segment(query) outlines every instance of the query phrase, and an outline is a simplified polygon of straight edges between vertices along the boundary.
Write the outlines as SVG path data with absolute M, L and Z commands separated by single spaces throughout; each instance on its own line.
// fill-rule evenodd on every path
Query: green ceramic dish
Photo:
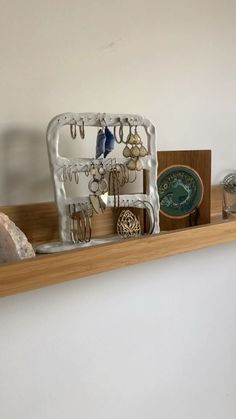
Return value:
M 193 169 L 188 166 L 180 165 L 175 165 L 169 167 L 160 173 L 158 177 L 157 183 L 160 200 L 160 210 L 167 216 L 175 218 L 178 217 L 184 217 L 188 215 L 196 208 L 200 205 L 203 195 L 203 183 L 198 173 Z

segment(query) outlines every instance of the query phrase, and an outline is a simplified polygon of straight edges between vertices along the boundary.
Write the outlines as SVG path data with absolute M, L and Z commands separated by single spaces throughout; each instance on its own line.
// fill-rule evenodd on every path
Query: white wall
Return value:
M 213 148 L 213 183 L 219 182 L 225 170 L 235 168 L 236 137 L 235 112 L 236 81 L 235 77 L 236 67 L 235 42 L 236 34 L 235 19 L 236 9 L 235 0 L 183 0 L 113 1 L 70 0 L 66 1 L 30 0 L 13 1 L 1 0 L 0 27 L 0 171 L 0 201 L 5 203 L 45 201 L 52 197 L 45 143 L 45 132 L 48 121 L 56 114 L 67 111 L 132 112 L 144 114 L 154 122 L 158 129 L 158 144 L 160 149 Z
M 236 330 L 235 326 L 236 310 L 236 296 L 235 271 L 232 266 L 236 250 L 235 243 L 180 256 L 172 257 L 72 282 L 3 299 L 0 305 L 0 322 L 1 340 L 0 363 L 1 368 L 0 389 L 1 418 L 6 419 L 121 419 L 157 419 L 236 419 Z
M 191 419 L 236 419 L 235 318 L 235 245 L 231 244 L 149 263 L 4 299 L 0 303 L 0 393 L 1 419 L 81 418 L 86 419 L 130 418 Z M 213 148 L 213 182 L 218 182 L 226 171 L 235 167 L 236 63 L 235 47 L 236 35 L 236 3 L 230 0 L 180 0 L 118 1 L 63 1 L 2 0 L 0 19 L 0 203 L 11 203 L 44 201 L 52 198 L 44 135 L 47 123 L 57 113 L 71 111 L 137 112 L 148 116 L 158 126 L 158 144 L 160 149 Z

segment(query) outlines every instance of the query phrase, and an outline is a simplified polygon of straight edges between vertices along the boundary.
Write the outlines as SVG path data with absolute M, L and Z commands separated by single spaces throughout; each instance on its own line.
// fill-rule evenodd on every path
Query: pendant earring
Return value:
M 106 135 L 105 147 L 104 158 L 106 158 L 106 157 L 114 148 L 115 139 L 112 133 L 108 128 L 106 125 L 105 130 L 105 137 Z
M 77 135 L 77 125 L 75 121 L 73 124 L 70 124 L 70 133 L 73 140 L 76 139 Z
M 117 234 L 121 237 L 125 239 L 133 237 L 138 237 L 141 233 L 141 226 L 139 221 L 133 212 L 129 209 L 123 209 L 120 214 L 117 223 Z
M 117 131 L 118 125 L 114 125 L 114 136 L 115 140 L 118 144 L 122 144 L 120 143 L 124 142 L 123 139 L 124 135 L 123 124 L 121 118 L 119 118 L 119 138 L 117 135 Z
M 76 164 L 73 170 L 75 183 L 78 184 L 79 184 L 79 169 L 77 165 Z
M 112 195 L 113 195 L 113 201 L 114 199 L 113 205 L 114 209 L 119 208 L 120 204 L 120 188 L 119 179 L 116 167 L 112 167 L 109 173 L 109 184 L 108 182 L 109 188 L 109 194 Z
M 96 159 L 97 159 L 102 155 L 104 155 L 105 151 L 105 147 L 106 139 L 105 130 L 104 128 L 100 128 L 97 135 L 96 146 Z
M 79 125 L 79 130 L 81 139 L 83 140 L 85 137 L 85 126 L 83 118 L 82 121 L 81 125 Z

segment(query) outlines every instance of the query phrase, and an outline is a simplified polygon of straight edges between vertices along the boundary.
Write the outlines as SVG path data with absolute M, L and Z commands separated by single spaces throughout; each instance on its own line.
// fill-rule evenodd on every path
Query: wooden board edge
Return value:
M 0 296 L 2 297 L 59 283 L 74 279 L 77 279 L 123 267 L 191 251 L 218 244 L 221 244 L 236 240 L 236 221 L 227 221 L 214 225 L 210 224 L 180 231 L 175 231 L 162 234 L 95 246 L 82 249 L 44 256 L 37 257 L 33 259 L 2 265 L 0 268 Z M 130 246 L 136 249 L 130 255 Z

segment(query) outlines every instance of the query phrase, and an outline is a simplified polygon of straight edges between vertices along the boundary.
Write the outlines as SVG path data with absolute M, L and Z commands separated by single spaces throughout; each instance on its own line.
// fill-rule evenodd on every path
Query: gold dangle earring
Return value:
M 69 214 L 70 218 L 71 226 L 70 230 L 71 240 L 74 244 L 78 242 L 79 241 L 78 236 L 77 220 L 76 215 L 76 206 L 75 204 L 71 204 L 70 206 L 69 204 Z
M 119 178 L 117 173 L 116 164 L 110 169 L 109 174 L 109 180 L 108 184 L 109 190 L 109 194 L 114 196 L 113 197 L 114 202 L 113 205 L 114 209 L 115 209 L 119 208 L 120 204 L 120 191 Z
M 117 223 L 117 234 L 121 237 L 125 239 L 133 237 L 138 237 L 141 233 L 141 226 L 139 221 L 133 212 L 129 209 L 123 209 L 120 214 Z M 128 206 L 129 205 L 129 201 L 127 201 Z
M 127 118 L 127 122 L 129 126 L 129 133 L 126 140 L 126 145 L 123 151 L 123 155 L 126 159 L 127 158 L 131 157 L 131 152 L 129 147 L 129 144 L 133 143 L 132 142 L 132 128 L 131 124 Z
M 123 129 L 123 124 L 121 118 L 118 119 L 119 126 L 119 138 L 118 138 L 116 130 L 117 130 L 118 126 L 118 125 L 114 125 L 114 135 L 115 141 L 119 144 L 121 144 L 123 141 L 124 132 Z

